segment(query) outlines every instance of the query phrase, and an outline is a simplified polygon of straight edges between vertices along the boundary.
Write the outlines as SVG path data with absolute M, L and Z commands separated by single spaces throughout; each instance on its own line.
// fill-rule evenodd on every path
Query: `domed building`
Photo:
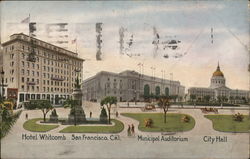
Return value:
M 223 71 L 222 73 L 220 69 L 219 62 L 216 70 L 213 74 L 211 80 L 210 88 L 212 88 L 225 87 L 226 81 L 225 77 L 224 76 Z
M 231 89 L 226 86 L 226 79 L 222 71 L 221 71 L 219 63 L 218 64 L 217 68 L 215 71 L 212 75 L 210 82 L 210 87 L 206 88 L 202 87 L 192 87 L 188 89 L 188 94 L 187 99 L 190 100 L 194 100 L 199 101 L 204 100 L 211 101 L 218 100 L 222 100 L 225 102 L 229 101 L 230 102 L 241 102 L 249 99 L 249 91 L 245 90 L 241 90 L 235 89 L 236 90 Z

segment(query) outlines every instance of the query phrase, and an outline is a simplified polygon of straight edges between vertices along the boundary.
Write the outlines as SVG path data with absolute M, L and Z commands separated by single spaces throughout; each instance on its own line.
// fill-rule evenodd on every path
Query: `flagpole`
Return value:
M 76 48 L 75 49 L 77 54 L 77 37 L 76 39 Z
M 29 27 L 30 23 L 30 13 L 29 15 L 28 28 L 29 32 L 28 30 L 29 34 L 29 38 L 31 36 L 30 33 L 30 25 Z

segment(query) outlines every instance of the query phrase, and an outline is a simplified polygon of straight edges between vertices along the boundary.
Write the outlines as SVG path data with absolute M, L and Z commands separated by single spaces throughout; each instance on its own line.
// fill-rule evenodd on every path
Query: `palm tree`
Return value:
M 100 106 L 106 105 L 108 112 L 108 119 L 109 125 L 111 123 L 110 120 L 110 115 L 111 107 L 112 105 L 117 103 L 117 98 L 113 96 L 108 96 L 106 97 L 102 100 L 100 104 L 102 105 Z
M 0 139 L 7 135 L 7 134 L 10 130 L 11 128 L 14 124 L 20 115 L 22 111 L 21 110 L 15 113 L 13 113 L 11 109 L 10 111 L 4 104 L 2 98 L 0 101 L 0 118 L 1 116 L 0 121 Z
M 159 107 L 163 109 L 164 113 L 164 123 L 166 123 L 166 115 L 168 110 L 170 106 L 169 98 L 164 97 L 160 97 L 162 98 L 159 98 L 158 103 Z

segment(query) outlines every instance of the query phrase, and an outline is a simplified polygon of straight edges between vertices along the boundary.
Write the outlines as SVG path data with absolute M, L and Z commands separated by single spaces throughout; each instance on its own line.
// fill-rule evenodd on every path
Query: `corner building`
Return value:
M 47 99 L 51 101 L 53 105 L 58 105 L 62 104 L 62 99 L 68 98 L 73 91 L 74 85 L 75 80 L 78 76 L 81 82 L 82 75 L 83 59 L 79 58 L 77 53 L 69 51 L 65 49 L 56 46 L 35 38 L 32 38 L 22 33 L 18 34 L 14 34 L 10 36 L 10 40 L 2 44 L 3 48 L 3 69 L 5 72 L 4 77 L 4 81 L 7 85 L 5 97 L 16 100 L 15 101 L 19 104 L 23 102 L 28 101 L 31 99 Z M 33 60 L 29 60 L 29 57 L 33 51 Z

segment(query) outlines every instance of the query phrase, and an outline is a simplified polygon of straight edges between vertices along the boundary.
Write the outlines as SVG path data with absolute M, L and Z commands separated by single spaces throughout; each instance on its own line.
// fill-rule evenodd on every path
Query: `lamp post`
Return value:
M 4 73 L 5 73 L 3 69 L 3 66 L 2 68 L 1 74 L 2 76 L 1 84 L 2 88 L 1 93 L 2 99 L 4 99 Z

